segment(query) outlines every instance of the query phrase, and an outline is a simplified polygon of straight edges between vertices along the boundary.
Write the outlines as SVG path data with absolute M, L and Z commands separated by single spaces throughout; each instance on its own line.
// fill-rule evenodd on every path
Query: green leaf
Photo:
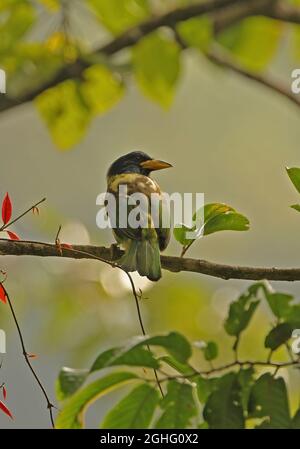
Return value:
M 192 353 L 191 345 L 188 341 L 184 336 L 177 332 L 170 332 L 169 334 L 147 338 L 143 341 L 138 344 L 146 344 L 150 346 L 160 346 L 167 350 L 169 353 L 171 355 L 180 362 L 184 363 L 191 357 Z
M 298 409 L 298 410 L 293 418 L 292 423 L 292 428 L 295 429 L 300 429 L 300 409 Z
M 274 293 L 269 291 L 264 285 L 263 287 L 263 291 L 265 295 L 267 301 L 274 315 L 282 321 L 288 322 L 296 328 L 300 325 L 300 304 L 290 304 L 294 300 L 293 296 L 288 294 L 277 292 Z
M 266 298 L 269 305 L 274 315 L 279 318 L 283 318 L 287 316 L 288 315 L 291 308 L 290 302 L 293 300 L 293 296 L 291 295 L 286 294 L 282 293 L 272 293 L 266 292 Z
M 205 378 L 201 376 L 198 375 L 194 380 L 193 378 L 193 382 L 195 382 L 197 387 L 197 393 L 200 403 L 205 404 L 212 393 L 217 389 L 218 379 L 219 378 Z
M 35 8 L 26 0 L 20 0 L 17 2 L 13 1 L 13 2 L 4 3 L 0 9 L 1 14 L 0 19 L 0 33 L 1 37 L 0 44 L 0 54 L 7 54 L 14 51 L 17 44 L 26 34 L 30 29 L 35 21 L 36 17 Z
M 217 387 L 216 389 L 209 397 L 204 408 L 203 414 L 205 421 L 209 424 L 209 428 L 214 429 L 240 429 L 244 428 L 244 421 L 243 408 L 241 402 L 241 389 L 236 373 L 229 373 L 218 380 Z
M 232 207 L 222 203 L 209 203 L 196 211 L 193 217 L 194 226 L 189 228 L 183 224 L 177 225 L 174 228 L 173 233 L 176 240 L 184 246 L 186 246 L 197 238 L 202 236 L 208 235 L 216 232 L 228 230 L 241 231 L 247 231 L 249 228 L 249 220 L 244 216 L 236 212 Z M 198 237 L 192 238 L 187 238 L 187 232 L 195 232 L 198 228 Z
M 292 334 L 292 332 L 294 328 L 292 324 L 287 322 L 285 323 L 280 323 L 269 332 L 265 339 L 265 347 L 270 349 L 274 351 L 275 350 L 285 343 L 291 338 Z
M 57 416 L 56 425 L 56 429 L 67 429 L 82 428 L 84 425 L 84 415 L 89 405 L 90 405 L 103 395 L 111 391 L 117 387 L 123 385 L 129 381 L 137 379 L 137 376 L 132 373 L 126 372 L 117 372 L 119 373 L 114 373 L 95 381 L 84 388 L 78 391 L 70 398 L 66 401 L 62 409 Z
M 290 168 L 286 168 L 286 170 L 290 179 L 298 192 L 300 193 L 300 168 L 294 167 Z
M 180 36 L 187 46 L 194 47 L 198 49 L 206 51 L 211 43 L 213 36 L 213 23 L 209 17 L 204 16 L 198 18 L 196 17 L 179 23 L 176 28 Z
M 184 383 L 180 383 L 174 380 L 168 382 L 167 394 L 162 400 L 160 405 L 163 411 L 163 413 L 155 424 L 155 428 L 160 429 L 183 429 L 189 427 L 191 424 L 191 420 L 197 413 L 196 406 L 193 397 L 192 387 L 189 385 Z
M 247 412 L 250 393 L 252 386 L 254 382 L 254 371 L 253 367 L 248 367 L 250 368 L 241 368 L 237 375 L 237 378 L 241 388 L 241 394 L 240 392 L 241 399 L 241 403 L 245 412 Z
M 90 372 L 111 366 L 121 365 L 140 366 L 156 368 L 159 368 L 159 363 L 148 349 L 144 349 L 145 346 L 160 346 L 167 350 L 170 354 L 180 362 L 186 362 L 191 355 L 191 347 L 188 341 L 180 333 L 172 332 L 166 335 L 150 337 L 140 337 L 133 339 L 126 346 L 110 349 L 100 354 L 95 361 Z
M 56 395 L 59 401 L 65 400 L 68 397 L 75 393 L 82 385 L 86 379 L 88 374 L 88 370 L 84 369 L 74 369 L 66 367 L 63 367 L 60 372 L 56 384 Z
M 186 236 L 188 232 L 192 232 L 195 231 L 195 228 L 190 228 L 186 226 L 183 224 L 179 225 L 176 225 L 173 230 L 173 234 L 175 238 L 178 242 L 184 246 L 186 246 L 194 240 L 195 239 L 188 239 Z
M 42 93 L 35 101 L 38 109 L 41 115 L 50 131 L 53 141 L 60 149 L 64 150 L 68 149 L 79 142 L 84 136 L 91 119 L 91 113 L 84 103 L 77 83 L 73 81 L 69 80 L 49 89 Z
M 291 205 L 290 207 L 295 210 L 299 212 L 300 212 L 300 204 L 293 204 L 295 205 Z
M 207 361 L 210 361 L 215 359 L 218 355 L 218 347 L 216 343 L 212 341 L 208 342 L 207 341 L 206 345 L 203 349 L 204 356 Z
M 249 230 L 249 220 L 244 216 L 235 212 L 228 212 L 213 219 L 205 224 L 204 231 L 204 235 L 206 235 L 221 231 L 231 230 L 234 231 L 245 231 Z
M 196 212 L 193 217 L 193 221 L 199 221 L 203 228 L 203 235 L 208 235 L 217 232 L 226 230 L 245 231 L 249 229 L 249 220 L 245 217 L 235 211 L 232 207 L 222 203 L 211 203 L 207 204 Z
M 97 16 L 101 22 L 112 34 L 117 35 L 145 20 L 150 15 L 150 9 L 147 0 L 88 0 L 88 2 L 94 10 Z
M 120 79 L 115 76 L 106 66 L 98 64 L 90 67 L 84 72 L 84 81 L 80 87 L 85 102 L 88 106 L 93 114 L 103 114 L 113 107 L 122 97 L 124 93 L 124 88 Z
M 255 284 L 249 288 L 246 293 L 242 294 L 235 302 L 231 303 L 229 310 L 229 313 L 224 325 L 226 332 L 230 335 L 238 337 L 241 333 L 241 332 L 245 330 L 249 323 L 259 303 L 259 299 L 256 299 L 258 290 L 260 288 L 260 284 Z
M 146 383 L 137 387 L 133 390 L 124 398 L 107 414 L 101 427 L 111 429 L 143 429 L 148 428 L 151 422 L 155 409 L 158 404 L 160 397 L 156 389 Z
M 130 366 L 137 366 L 148 367 L 156 369 L 159 368 L 159 363 L 154 357 L 152 353 L 146 349 L 139 347 L 134 346 L 133 348 L 127 347 L 118 347 L 107 350 L 100 354 L 95 361 L 91 368 L 91 372 L 99 370 L 104 368 L 123 365 Z
M 133 68 L 137 83 L 144 94 L 152 100 L 160 104 L 163 108 L 168 109 L 172 103 L 176 84 L 178 80 L 180 69 L 180 49 L 177 43 L 169 39 L 163 34 L 159 32 L 155 32 L 143 38 L 134 46 L 132 55 L 133 61 Z
M 242 66 L 251 71 L 261 71 L 267 67 L 274 57 L 280 41 L 282 27 L 280 23 L 274 20 L 259 16 L 261 17 L 249 17 L 228 28 L 219 34 L 218 39 L 219 43 L 225 47 L 231 52 L 233 56 Z
M 259 427 L 272 429 L 283 428 L 290 428 L 291 421 L 286 386 L 283 378 L 274 378 L 270 373 L 266 373 L 257 380 L 251 390 L 249 402 L 249 416 L 257 418 L 266 418 Z
M 178 360 L 173 357 L 169 356 L 165 356 L 160 358 L 159 359 L 159 360 L 165 363 L 174 369 L 178 372 L 185 375 L 190 376 L 195 373 L 195 377 L 197 374 L 192 367 L 188 364 L 179 362 Z

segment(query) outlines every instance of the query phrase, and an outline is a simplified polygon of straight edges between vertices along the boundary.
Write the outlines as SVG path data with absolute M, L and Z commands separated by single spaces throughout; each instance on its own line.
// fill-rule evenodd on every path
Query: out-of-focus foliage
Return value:
M 159 394 L 157 390 L 150 385 L 146 384 L 142 384 L 135 388 L 110 411 L 102 425 L 103 428 L 129 428 L 134 429 L 147 428 L 150 424 L 156 407 L 157 407 L 159 400 Z
M 139 86 L 146 96 L 156 101 L 165 108 L 169 107 L 172 101 L 175 90 L 175 86 L 178 79 L 180 68 L 180 50 L 177 43 L 159 33 L 153 33 L 140 41 L 133 49 L 133 68 L 135 76 Z
M 123 87 L 121 82 L 107 67 L 99 65 L 93 65 L 84 72 L 84 81 L 80 83 L 70 80 L 64 82 L 55 87 L 47 90 L 38 97 L 36 101 L 37 106 L 51 133 L 54 140 L 61 149 L 66 149 L 73 145 L 84 135 L 91 120 L 95 115 L 104 113 L 112 107 L 123 96 Z
M 280 22 L 264 17 L 250 17 L 233 24 L 216 36 L 213 31 L 213 22 L 210 16 L 195 17 L 178 23 L 176 27 L 177 35 L 171 30 L 161 29 L 139 39 L 137 43 L 123 52 L 122 65 L 115 64 L 97 53 L 98 42 L 90 37 L 86 39 L 81 33 L 77 33 L 76 24 L 71 15 L 86 17 L 84 27 L 89 28 L 89 21 L 94 21 L 99 26 L 99 31 L 114 37 L 160 13 L 165 13 L 168 9 L 168 1 L 160 6 L 149 0 L 79 0 L 75 2 L 52 0 L 3 0 L 0 7 L 0 64 L 7 72 L 9 80 L 8 96 L 17 97 L 52 79 L 61 68 L 80 60 L 89 61 L 93 66 L 100 56 L 102 66 L 92 67 L 85 72 L 83 76 L 73 82 L 65 82 L 41 94 L 36 103 L 49 129 L 56 146 L 64 150 L 72 147 L 83 138 L 94 114 L 105 113 L 118 103 L 122 96 L 127 83 L 128 74 L 132 72 L 137 84 L 144 95 L 165 109 L 171 106 L 179 83 L 181 68 L 183 64 L 181 47 L 177 40 L 178 35 L 186 48 L 194 48 L 205 55 L 215 44 L 245 69 L 257 72 L 267 71 L 275 57 L 280 44 L 292 26 L 294 37 L 289 42 L 293 50 L 289 53 L 299 59 L 299 25 L 283 26 Z M 190 2 L 170 2 L 169 8 L 186 5 Z
M 254 426 L 258 428 L 299 428 L 299 410 L 291 414 L 285 381 L 280 375 L 273 376 L 272 369 L 280 370 L 280 364 L 272 364 L 271 359 L 245 362 L 240 360 L 237 343 L 233 345 L 233 361 L 217 367 L 211 366 L 207 372 L 200 367 L 195 369 L 191 361 L 192 346 L 181 333 L 173 333 L 133 341 L 121 347 L 110 349 L 100 354 L 89 370 L 90 373 L 111 366 L 120 365 L 136 369 L 127 373 L 115 371 L 95 381 L 82 386 L 82 371 L 74 376 L 76 371 L 64 368 L 58 377 L 59 397 L 66 398 L 57 419 L 57 427 L 62 428 L 82 428 L 84 424 L 84 415 L 89 405 L 102 395 L 109 392 L 110 388 L 120 386 L 129 380 L 138 384 L 133 390 L 109 411 L 102 424 L 105 428 L 191 428 L 195 427 L 208 428 L 249 428 Z M 265 347 L 272 349 L 271 355 L 280 347 L 286 344 L 289 350 L 289 341 L 292 337 L 292 327 L 285 334 L 287 338 L 281 338 L 279 327 L 292 323 L 283 317 L 291 317 L 293 308 L 300 306 L 292 303 L 293 298 L 283 293 L 272 291 L 269 285 L 263 282 L 251 285 L 248 290 L 230 305 L 229 312 L 224 324 L 225 332 L 239 340 L 242 332 L 247 328 L 260 302 L 265 299 L 278 320 L 266 337 Z M 210 362 L 218 357 L 217 345 L 210 341 L 201 346 L 205 360 Z M 149 378 L 150 372 L 144 373 L 150 367 L 161 370 L 160 381 L 166 393 L 164 397 L 159 398 L 159 391 L 154 378 Z M 297 367 L 296 354 L 290 360 L 291 354 L 288 349 L 283 366 Z M 172 355 L 158 356 L 153 351 L 155 345 Z M 286 297 L 284 313 L 273 305 Z M 150 365 L 145 357 L 145 352 L 152 361 Z M 144 367 L 143 371 L 138 371 L 137 367 Z M 271 340 L 277 344 L 267 344 Z M 86 370 L 86 383 L 89 375 Z M 275 337 L 269 338 L 273 331 Z M 199 344 L 195 344 L 197 352 Z
M 218 38 L 219 43 L 232 53 L 234 57 L 242 66 L 252 71 L 260 72 L 267 68 L 275 55 L 282 35 L 282 25 L 277 21 L 262 17 L 256 17 L 254 18 L 248 18 L 234 25 L 220 34 Z
M 84 135 L 90 120 L 90 113 L 80 94 L 80 87 L 78 83 L 70 80 L 60 84 L 59 86 L 49 89 L 39 96 L 37 100 L 37 105 L 39 110 L 47 125 L 51 131 L 54 142 L 58 144 L 62 149 L 67 148 L 73 145 Z
M 199 18 L 193 18 L 186 21 L 182 22 L 177 25 L 177 30 L 180 36 L 184 42 L 187 46 L 196 48 L 203 51 L 207 50 L 210 44 L 213 37 L 213 22 L 207 17 L 206 16 Z
M 112 34 L 117 35 L 125 31 L 129 28 L 139 23 L 147 18 L 150 14 L 150 8 L 148 0 L 96 0 L 87 0 L 94 10 L 101 24 L 107 28 Z

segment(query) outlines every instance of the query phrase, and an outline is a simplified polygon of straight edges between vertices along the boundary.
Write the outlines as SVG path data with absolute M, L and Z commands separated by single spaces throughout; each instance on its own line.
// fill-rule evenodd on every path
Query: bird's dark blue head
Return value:
M 150 156 L 143 152 L 139 151 L 134 151 L 123 156 L 117 159 L 110 167 L 107 173 L 107 177 L 110 178 L 110 177 L 126 173 L 135 173 L 143 175 L 148 176 L 152 171 L 161 169 L 171 167 L 171 164 L 151 158 Z

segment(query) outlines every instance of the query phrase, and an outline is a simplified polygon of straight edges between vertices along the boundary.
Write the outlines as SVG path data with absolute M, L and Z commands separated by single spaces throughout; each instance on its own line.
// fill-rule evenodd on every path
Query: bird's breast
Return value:
M 142 175 L 133 173 L 124 173 L 126 174 L 117 175 L 113 176 L 108 179 L 108 191 L 114 193 L 118 193 L 120 185 L 126 185 L 127 189 L 127 194 L 129 195 L 138 192 L 142 193 L 149 197 L 152 193 L 161 194 L 161 191 L 158 185 L 154 180 L 147 176 Z

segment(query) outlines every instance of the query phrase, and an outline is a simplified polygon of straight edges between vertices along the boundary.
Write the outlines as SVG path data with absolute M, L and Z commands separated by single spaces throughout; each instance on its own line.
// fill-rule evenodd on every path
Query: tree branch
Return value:
M 300 24 L 300 8 L 296 6 L 294 6 L 290 4 L 286 1 L 280 0 L 282 1 L 277 1 L 272 4 L 270 8 L 270 9 L 265 12 L 265 15 L 271 18 L 285 22 L 297 24 Z
M 214 24 L 214 29 L 216 34 L 233 25 L 241 20 L 251 16 L 260 15 L 268 15 L 268 13 L 272 7 L 274 0 L 254 0 L 245 3 L 235 4 L 230 7 L 223 10 L 219 10 L 217 14 L 213 14 Z
M 296 24 L 300 24 L 300 8 L 290 5 L 283 1 L 269 0 L 208 0 L 201 3 L 175 9 L 160 16 L 156 16 L 126 31 L 108 43 L 96 50 L 93 54 L 101 54 L 105 56 L 110 56 L 126 48 L 134 45 L 141 39 L 157 29 L 161 27 L 168 27 L 173 28 L 177 23 L 199 16 L 209 13 L 213 15 L 215 31 L 217 33 L 239 21 L 247 17 L 260 14 L 273 19 Z M 82 77 L 84 70 L 90 66 L 90 62 L 80 59 L 73 63 L 63 67 L 50 79 L 44 83 L 18 97 L 0 96 L 0 113 L 34 100 L 35 98 L 46 90 L 57 85 L 62 82 L 69 79 L 79 79 Z M 299 106 L 300 101 L 293 95 L 284 87 L 258 76 L 251 76 L 245 72 L 241 68 L 231 67 L 234 70 L 274 90 L 281 91 L 282 94 Z M 222 63 L 225 67 L 227 64 Z
M 237 360 L 230 363 L 214 368 L 212 368 L 206 371 L 199 371 L 193 368 L 194 373 L 188 374 L 169 375 L 164 372 L 161 373 L 165 375 L 165 377 L 161 378 L 160 381 L 161 382 L 169 381 L 175 379 L 189 379 L 192 381 L 198 376 L 209 376 L 213 374 L 222 372 L 235 367 L 256 367 L 275 368 L 276 372 L 283 368 L 289 368 L 293 367 L 295 368 L 299 368 L 299 361 L 296 360 L 287 362 L 277 363 L 269 361 L 250 361 L 252 360 L 242 361 Z
M 239 74 L 246 78 L 256 82 L 279 94 L 283 96 L 293 103 L 300 107 L 300 97 L 292 93 L 290 86 L 287 86 L 280 82 L 264 75 L 257 74 L 252 72 L 249 72 L 236 63 L 223 52 L 213 50 L 206 55 L 211 61 L 220 66 L 234 72 Z
M 254 0 L 208 0 L 201 3 L 175 9 L 160 16 L 156 16 L 126 31 L 108 43 L 96 50 L 94 54 L 101 54 L 106 56 L 110 56 L 126 48 L 134 45 L 142 38 L 161 27 L 172 27 L 179 22 L 187 20 L 193 17 L 200 16 L 209 13 L 215 14 L 219 11 L 224 13 L 229 6 L 236 5 L 251 4 Z M 17 98 L 13 98 L 8 95 L 4 95 L 0 96 L 0 112 L 6 111 L 19 105 L 32 101 L 39 95 L 46 90 L 68 79 L 74 79 L 81 78 L 84 71 L 91 64 L 86 61 L 78 60 L 76 62 L 68 65 L 59 70 L 54 77 L 32 90 L 25 93 Z M 253 5 L 257 8 L 257 2 Z
M 161 255 L 162 268 L 172 272 L 179 272 L 184 271 L 198 273 L 223 279 L 258 280 L 266 279 L 272 281 L 300 281 L 300 268 L 251 267 L 243 266 L 238 266 L 215 263 L 200 259 L 185 258 Z M 109 248 L 105 247 L 88 245 L 84 246 L 78 245 L 74 245 L 69 249 L 63 246 L 59 248 L 54 244 L 30 241 L 12 241 L 4 239 L 0 239 L 0 256 L 10 255 L 19 256 L 60 257 L 79 259 L 90 259 L 99 258 L 108 263 L 116 262 L 120 258 L 123 253 L 120 249 L 113 245 Z

